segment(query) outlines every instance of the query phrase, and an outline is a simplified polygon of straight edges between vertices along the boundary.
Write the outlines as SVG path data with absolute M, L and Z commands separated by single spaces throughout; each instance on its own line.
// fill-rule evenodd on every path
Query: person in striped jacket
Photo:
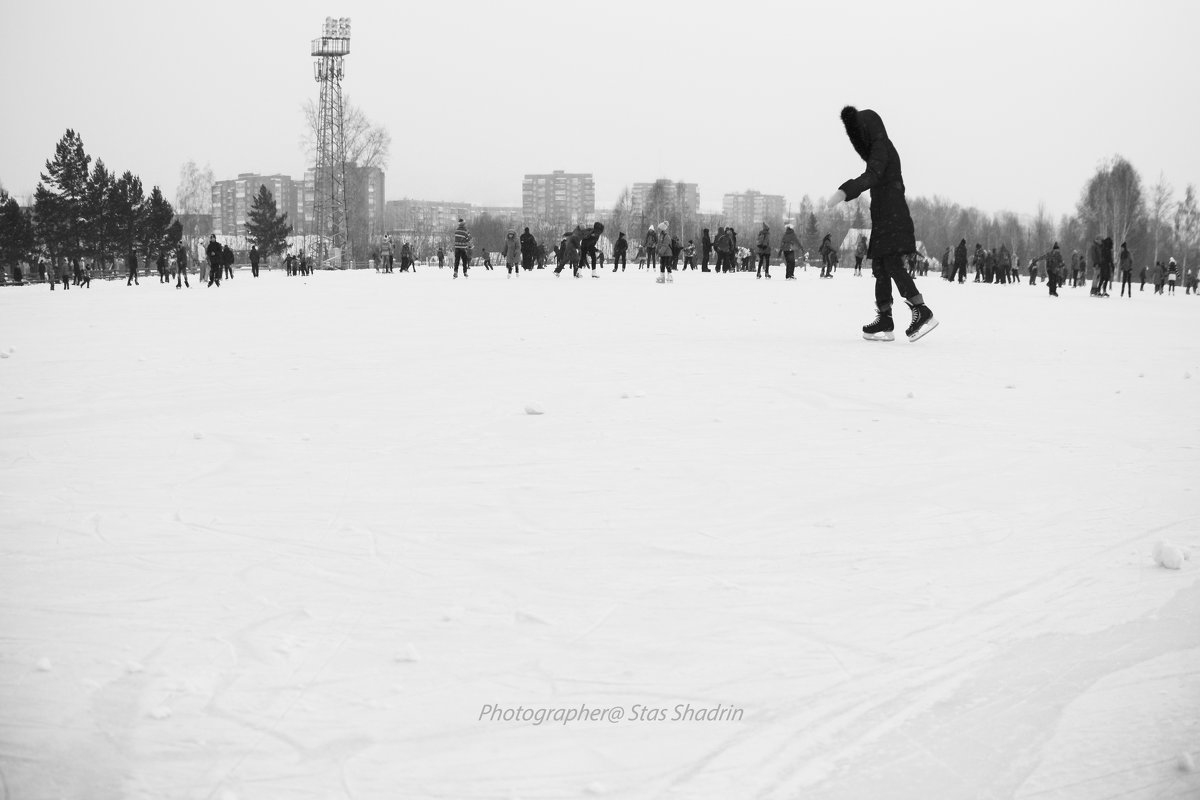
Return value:
M 472 241 L 471 234 L 467 231 L 464 220 L 460 218 L 453 237 L 454 255 L 454 278 L 458 278 L 458 268 L 461 260 L 463 272 L 463 277 L 466 278 L 470 260 L 470 250 Z

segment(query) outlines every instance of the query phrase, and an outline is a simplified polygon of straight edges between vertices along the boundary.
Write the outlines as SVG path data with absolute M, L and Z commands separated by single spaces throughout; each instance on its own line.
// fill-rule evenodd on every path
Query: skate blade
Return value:
M 863 336 L 864 340 L 886 342 L 894 341 L 894 334 L 891 332 L 867 333 L 863 332 Z
M 937 327 L 939 323 L 935 318 L 931 318 L 923 327 L 910 336 L 908 337 L 910 342 L 915 342 L 923 337 Z

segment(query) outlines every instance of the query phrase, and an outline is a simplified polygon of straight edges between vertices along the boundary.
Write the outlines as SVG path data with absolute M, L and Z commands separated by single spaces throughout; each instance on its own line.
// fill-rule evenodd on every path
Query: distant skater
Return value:
M 894 338 L 892 282 L 911 309 L 911 322 L 905 332 L 910 341 L 917 341 L 939 324 L 904 268 L 904 256 L 916 251 L 914 226 L 906 200 L 900 159 L 879 115 L 870 109 L 861 111 L 846 105 L 840 115 L 851 144 L 867 166 L 859 177 L 845 182 L 833 195 L 833 205 L 855 199 L 867 190 L 871 195 L 870 208 L 872 231 L 867 257 L 871 259 L 875 285 L 876 319 L 862 328 L 864 339 L 890 342 Z
M 185 287 L 190 288 L 188 281 L 188 259 L 187 248 L 181 244 L 176 250 L 177 272 L 177 289 Z

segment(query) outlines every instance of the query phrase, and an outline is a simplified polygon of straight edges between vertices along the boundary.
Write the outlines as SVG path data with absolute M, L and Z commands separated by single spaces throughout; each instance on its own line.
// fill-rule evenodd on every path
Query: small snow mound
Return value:
M 907 398 L 909 399 L 913 399 L 915 398 L 915 394 L 911 391 L 907 393 Z
M 53 664 L 49 658 L 43 657 L 36 662 L 36 670 L 44 672 L 49 672 L 53 670 Z
M 304 434 L 300 437 L 302 441 L 310 441 L 311 439 L 310 435 L 308 434 Z
M 1191 754 L 1187 752 L 1183 752 L 1178 759 L 1177 766 L 1180 771 L 1187 773 L 1195 772 L 1195 764 Z
M 602 782 L 595 782 L 588 784 L 585 788 L 585 792 L 590 795 L 602 795 L 607 793 L 607 788 Z
M 1154 560 L 1160 566 L 1169 569 L 1177 570 L 1181 569 L 1184 561 L 1187 560 L 1188 556 L 1183 549 L 1165 540 L 1156 543 L 1153 553 Z
M 1016 388 L 1014 384 L 1006 384 L 1005 388 L 1011 390 Z
M 126 663 L 126 669 L 127 673 L 134 674 L 144 672 L 144 666 L 137 662 L 131 661 Z
M 196 440 L 200 440 L 204 438 L 203 434 L 199 432 L 195 432 L 192 437 Z
M 0 352 L 0 358 L 9 358 L 10 356 L 11 355 L 7 352 Z
M 631 395 L 627 392 L 622 392 L 620 396 L 622 400 L 623 399 L 630 399 Z
M 172 715 L 172 711 L 169 707 L 163 706 L 159 706 L 150 711 L 150 716 L 157 720 L 162 720 L 170 718 Z
M 402 651 L 395 655 L 394 660 L 398 663 L 415 663 L 419 661 L 419 655 L 412 644 L 407 644 Z
M 527 403 L 524 408 L 526 415 L 543 415 L 545 412 L 544 407 L 538 403 Z

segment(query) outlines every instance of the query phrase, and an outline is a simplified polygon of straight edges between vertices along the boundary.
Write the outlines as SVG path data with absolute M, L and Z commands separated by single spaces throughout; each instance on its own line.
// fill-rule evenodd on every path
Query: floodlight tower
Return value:
M 344 110 L 341 83 L 344 73 L 343 58 L 349 53 L 350 33 L 350 18 L 326 17 L 321 38 L 313 39 L 311 48 L 314 59 L 314 77 L 320 88 L 317 134 L 317 159 L 314 175 L 314 230 L 318 238 L 318 247 L 323 247 L 328 241 L 329 251 L 317 254 L 321 261 L 334 261 L 333 266 L 343 269 L 353 263 L 348 232 L 345 168 Z

